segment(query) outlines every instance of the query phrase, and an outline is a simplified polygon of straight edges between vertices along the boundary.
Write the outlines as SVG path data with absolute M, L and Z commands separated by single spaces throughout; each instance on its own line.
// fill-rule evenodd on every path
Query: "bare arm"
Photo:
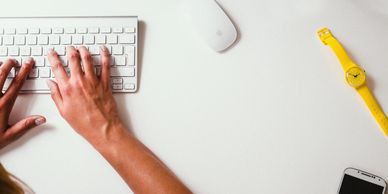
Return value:
M 61 62 L 57 54 L 52 50 L 48 55 L 56 81 L 49 81 L 48 83 L 51 90 L 52 97 L 60 113 L 71 126 L 97 149 L 116 170 L 135 193 L 191 193 L 189 189 L 148 149 L 124 127 L 118 115 L 116 106 L 110 86 L 110 69 L 109 54 L 106 48 L 102 46 L 101 53 L 101 75 L 97 77 L 94 71 L 93 60 L 85 47 L 81 47 L 77 50 L 70 46 L 67 51 L 71 76 L 67 75 Z M 83 67 L 84 71 L 82 71 L 81 64 L 81 60 Z

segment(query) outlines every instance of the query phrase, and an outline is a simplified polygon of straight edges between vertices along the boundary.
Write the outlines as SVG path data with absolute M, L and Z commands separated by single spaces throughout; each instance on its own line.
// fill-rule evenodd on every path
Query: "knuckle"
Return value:
M 30 127 L 31 123 L 31 121 L 30 120 L 26 120 L 25 122 L 24 120 L 23 127 L 25 129 L 26 129 Z
M 63 88 L 62 89 L 63 94 L 68 96 L 71 95 L 72 91 L 72 88 L 70 84 L 64 84 Z
M 79 58 L 79 53 L 77 52 L 70 52 L 69 54 L 69 58 L 72 60 L 78 60 Z
M 62 64 L 60 61 L 56 61 L 50 66 L 54 69 L 55 69 L 59 68 Z
M 0 68 L 0 77 L 4 77 L 7 76 L 3 68 Z
M 88 51 L 87 53 L 83 53 L 83 57 L 85 61 L 90 61 L 88 62 L 92 61 L 92 57 L 90 53 Z

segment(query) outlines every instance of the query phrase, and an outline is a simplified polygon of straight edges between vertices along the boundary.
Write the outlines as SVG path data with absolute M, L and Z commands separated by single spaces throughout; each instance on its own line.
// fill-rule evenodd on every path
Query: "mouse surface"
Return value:
M 215 0 L 183 0 L 182 5 L 183 11 L 187 19 L 192 23 L 199 33 L 212 49 L 219 52 L 223 51 L 230 47 L 237 39 L 237 31 L 234 25 L 228 16 L 218 4 Z

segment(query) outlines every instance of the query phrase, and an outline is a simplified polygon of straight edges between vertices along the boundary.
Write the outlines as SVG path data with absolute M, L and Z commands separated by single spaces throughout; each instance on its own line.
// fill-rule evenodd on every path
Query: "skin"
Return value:
M 22 66 L 19 72 L 13 80 L 6 93 L 0 92 L 0 149 L 15 141 L 25 134 L 26 132 L 35 127 L 44 123 L 45 123 L 46 119 L 42 116 L 36 115 L 27 117 L 12 125 L 9 124 L 9 117 L 14 104 L 18 95 L 18 93 L 34 64 L 33 58 L 29 58 Z M 0 88 L 2 89 L 9 73 L 10 73 L 11 69 L 17 65 L 17 61 L 8 59 L 3 63 L 1 63 L 0 69 Z
M 187 187 L 148 149 L 125 128 L 118 115 L 116 103 L 112 95 L 110 77 L 110 55 L 106 47 L 101 47 L 101 74 L 98 78 L 95 73 L 92 57 L 85 47 L 81 47 L 77 50 L 71 46 L 67 48 L 71 76 L 67 75 L 63 66 L 57 54 L 52 50 L 48 55 L 52 70 L 55 75 L 56 82 L 48 81 L 52 97 L 59 111 L 63 117 L 76 131 L 93 145 L 106 159 L 116 170 L 135 193 L 191 193 Z M 81 68 L 81 60 L 84 68 L 83 72 Z M 80 117 L 77 115 L 86 115 L 86 117 Z
M 105 47 L 101 47 L 101 73 L 98 77 L 94 71 L 94 65 L 91 55 L 85 47 L 80 47 L 78 50 L 70 45 L 67 49 L 67 56 L 69 60 L 70 76 L 68 76 L 60 59 L 55 51 L 49 51 L 48 56 L 52 71 L 55 76 L 55 81 L 48 80 L 48 85 L 51 91 L 51 96 L 63 118 L 70 124 L 75 131 L 86 139 L 114 168 L 121 176 L 131 189 L 136 193 L 154 193 L 183 194 L 191 192 L 163 163 L 124 126 L 118 114 L 116 103 L 112 95 L 110 77 L 110 56 L 109 52 Z M 18 93 L 33 64 L 32 58 L 30 63 L 24 64 L 21 70 L 6 93 L 0 97 L 0 148 L 5 146 L 17 139 L 30 129 L 45 122 L 45 118 L 41 116 L 31 116 L 11 126 L 8 125 L 8 118 Z M 8 73 L 12 67 L 16 65 L 15 61 L 9 60 L 0 66 L 0 86 L 2 87 Z M 81 118 L 77 115 L 83 115 Z M 83 71 L 81 66 L 82 61 Z

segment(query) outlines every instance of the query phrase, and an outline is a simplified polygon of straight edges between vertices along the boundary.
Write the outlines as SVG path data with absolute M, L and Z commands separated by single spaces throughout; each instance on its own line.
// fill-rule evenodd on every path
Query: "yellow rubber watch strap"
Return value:
M 359 87 L 357 90 L 358 92 L 365 102 L 370 110 L 372 114 L 380 126 L 385 135 L 388 136 L 388 120 L 385 114 L 378 103 L 373 95 L 367 86 L 368 85 L 366 85 Z
M 375 98 L 372 93 L 369 89 L 366 83 L 364 84 L 356 88 L 356 89 L 365 102 L 374 117 L 380 126 L 385 135 L 388 137 L 388 120 L 385 114 Z M 334 38 L 330 30 L 326 28 L 324 28 L 318 31 L 318 35 L 323 43 L 330 46 L 335 53 L 339 59 L 345 72 L 353 67 L 358 67 L 350 58 L 342 46 L 339 41 Z
M 318 35 L 321 40 L 325 45 L 329 45 L 335 53 L 343 67 L 344 71 L 355 65 L 353 61 L 350 58 L 343 47 L 336 38 L 335 39 L 331 32 L 328 28 L 322 28 L 322 29 L 318 31 Z

